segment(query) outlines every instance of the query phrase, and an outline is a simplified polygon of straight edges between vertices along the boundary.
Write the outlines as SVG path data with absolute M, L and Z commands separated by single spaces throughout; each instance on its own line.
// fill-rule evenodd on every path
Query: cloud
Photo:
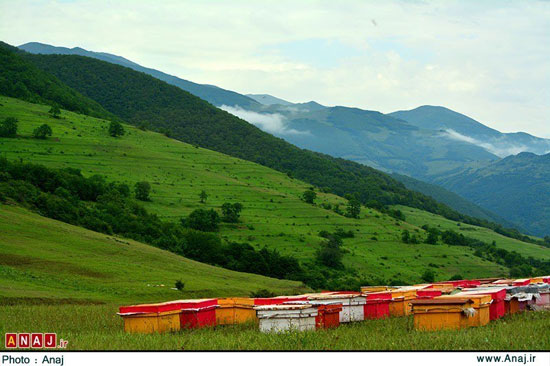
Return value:
M 472 117 L 504 132 L 524 131 L 549 137 L 550 95 L 550 7 L 547 1 L 472 1 L 450 0 L 442 2 L 412 1 L 303 1 L 281 0 L 268 2 L 188 0 L 139 1 L 81 0 L 71 2 L 26 0 L 0 1 L 0 33 L 4 41 L 17 45 L 32 41 L 70 47 L 79 46 L 87 49 L 117 54 L 148 67 L 152 67 L 192 81 L 215 85 L 242 93 L 270 94 L 292 101 L 316 100 L 324 105 L 344 105 L 385 112 L 414 108 L 420 105 L 443 105 Z
M 264 114 L 246 110 L 238 106 L 230 107 L 232 106 L 223 105 L 219 108 L 234 115 L 252 124 L 269 133 L 276 135 L 309 135 L 310 131 L 300 131 L 287 127 L 287 119 L 282 115 L 277 113 L 271 114 Z
M 511 145 L 507 143 L 503 142 L 484 142 L 474 138 L 461 134 L 456 131 L 451 129 L 447 129 L 443 134 L 443 136 L 453 140 L 458 141 L 469 143 L 483 148 L 488 151 L 502 158 L 507 156 L 520 154 L 518 153 L 529 151 L 528 147 L 524 145 Z

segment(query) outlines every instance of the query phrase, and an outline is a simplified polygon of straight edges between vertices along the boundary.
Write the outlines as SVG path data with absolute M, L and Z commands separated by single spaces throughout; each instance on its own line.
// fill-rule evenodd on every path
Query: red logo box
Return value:
M 19 348 L 30 348 L 30 334 L 28 333 L 19 333 L 18 336 L 18 344 Z
M 43 348 L 44 344 L 44 335 L 41 333 L 32 333 L 31 336 L 31 347 L 34 348 Z
M 56 333 L 45 333 L 44 336 L 44 347 L 47 348 L 56 348 Z
M 17 348 L 17 334 L 15 333 L 6 333 L 5 336 L 5 348 Z

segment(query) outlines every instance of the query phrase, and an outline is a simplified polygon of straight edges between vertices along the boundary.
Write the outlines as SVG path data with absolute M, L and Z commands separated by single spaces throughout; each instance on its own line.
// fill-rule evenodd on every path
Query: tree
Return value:
M 59 119 L 60 117 L 61 111 L 59 107 L 60 106 L 55 105 L 51 107 L 48 113 L 54 118 Z
M 50 126 L 46 124 L 43 124 L 35 129 L 34 129 L 33 133 L 33 137 L 39 139 L 45 139 L 49 136 L 52 136 L 52 130 Z
M 135 198 L 142 201 L 148 201 L 150 200 L 149 196 L 151 188 L 150 184 L 145 181 L 141 181 L 143 182 L 138 182 L 136 183 L 134 188 L 135 194 Z
M 185 283 L 183 281 L 179 280 L 178 279 L 175 283 L 175 288 L 179 291 L 183 291 L 184 287 L 185 287 Z
M 428 269 L 423 274 L 421 278 L 424 282 L 429 283 L 433 283 L 435 280 L 435 274 L 432 270 Z
M 317 196 L 316 192 L 312 189 L 308 189 L 302 194 L 303 198 L 306 203 L 313 204 Z
M 438 231 L 435 229 L 429 229 L 428 231 L 428 235 L 426 239 L 425 243 L 433 245 L 437 244 L 438 238 L 439 238 Z
M 335 268 L 342 268 L 343 266 L 342 261 L 343 253 L 341 249 L 342 243 L 343 245 L 342 239 L 334 236 L 330 236 L 327 241 L 321 244 L 321 248 L 316 252 L 316 256 L 319 262 L 324 265 L 328 267 Z
M 200 201 L 200 203 L 205 203 L 208 197 L 208 195 L 203 189 L 199 195 Z
M 184 220 L 182 220 L 182 224 L 187 227 L 197 230 L 206 232 L 210 232 L 217 231 L 221 220 L 217 212 L 212 209 L 208 210 L 204 209 L 196 209 Z
M 449 279 L 450 281 L 463 280 L 463 276 L 459 274 L 456 274 L 454 275 Z
M 4 121 L 0 123 L 0 137 L 16 137 L 17 135 L 17 128 L 18 122 L 17 118 L 11 117 L 7 117 Z
M 360 201 L 354 196 L 348 196 L 347 215 L 349 217 L 355 218 L 359 218 L 359 216 L 361 208 Z
M 221 208 L 222 210 L 222 221 L 230 223 L 236 223 L 239 221 L 240 213 L 242 209 L 242 204 L 241 204 L 237 202 L 233 204 L 229 203 L 224 203 Z
M 109 127 L 109 135 L 113 137 L 123 136 L 125 132 L 124 128 L 123 128 L 122 124 L 116 121 L 111 121 Z
M 409 243 L 410 241 L 410 234 L 408 230 L 404 230 L 402 233 L 402 234 L 401 238 L 403 243 Z

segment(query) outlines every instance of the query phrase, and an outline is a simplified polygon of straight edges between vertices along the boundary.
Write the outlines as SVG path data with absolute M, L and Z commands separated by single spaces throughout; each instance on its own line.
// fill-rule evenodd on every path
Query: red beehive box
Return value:
M 269 298 L 255 298 L 254 301 L 254 305 L 256 306 L 267 305 L 277 305 L 292 301 L 307 301 L 307 296 L 303 295 L 298 295 L 296 296 L 280 296 Z
M 531 280 L 529 279 L 516 279 L 518 280 L 514 280 L 512 283 L 513 286 L 525 286 L 530 284 Z
M 366 298 L 366 302 L 364 306 L 364 314 L 365 318 L 372 319 L 376 319 L 380 318 L 389 317 L 389 305 L 392 300 L 392 294 L 389 292 L 380 292 L 376 293 L 367 293 L 364 295 Z
M 316 306 L 318 310 L 318 314 L 316 318 L 316 328 L 332 328 L 340 326 L 340 313 L 342 310 L 342 303 L 328 304 L 315 304 L 315 302 L 311 303 Z
M 484 289 L 480 288 L 472 291 L 467 291 L 467 293 L 485 295 L 491 295 L 492 301 L 489 308 L 491 321 L 498 319 L 502 317 L 506 314 L 506 307 L 505 303 L 506 293 L 506 288 L 492 288 Z
M 431 299 L 440 296 L 442 296 L 442 291 L 433 289 L 427 289 L 425 290 L 418 290 L 416 294 L 417 299 Z
M 191 299 L 187 300 L 179 300 L 155 304 L 145 304 L 119 307 L 119 311 L 121 314 L 130 313 L 162 313 L 170 311 L 180 311 L 180 324 L 181 328 L 192 328 L 210 326 L 214 326 L 216 323 L 215 310 L 217 306 L 217 299 Z

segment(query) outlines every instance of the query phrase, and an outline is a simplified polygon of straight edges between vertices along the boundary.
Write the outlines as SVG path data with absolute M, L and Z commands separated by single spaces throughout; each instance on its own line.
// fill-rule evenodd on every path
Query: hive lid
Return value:
M 423 299 L 412 300 L 410 303 L 414 305 L 420 305 L 441 304 L 456 304 L 461 305 L 470 303 L 474 302 L 470 299 L 466 298 L 457 298 L 450 297 L 446 298 Z
M 310 300 L 322 300 L 341 299 L 351 299 L 361 297 L 361 295 L 353 294 L 328 294 L 324 293 L 326 294 L 315 294 L 308 296 L 309 301 Z
M 309 304 L 279 304 L 275 305 L 266 305 L 258 306 L 254 307 L 254 310 L 299 310 L 306 309 L 314 307 L 313 306 Z

